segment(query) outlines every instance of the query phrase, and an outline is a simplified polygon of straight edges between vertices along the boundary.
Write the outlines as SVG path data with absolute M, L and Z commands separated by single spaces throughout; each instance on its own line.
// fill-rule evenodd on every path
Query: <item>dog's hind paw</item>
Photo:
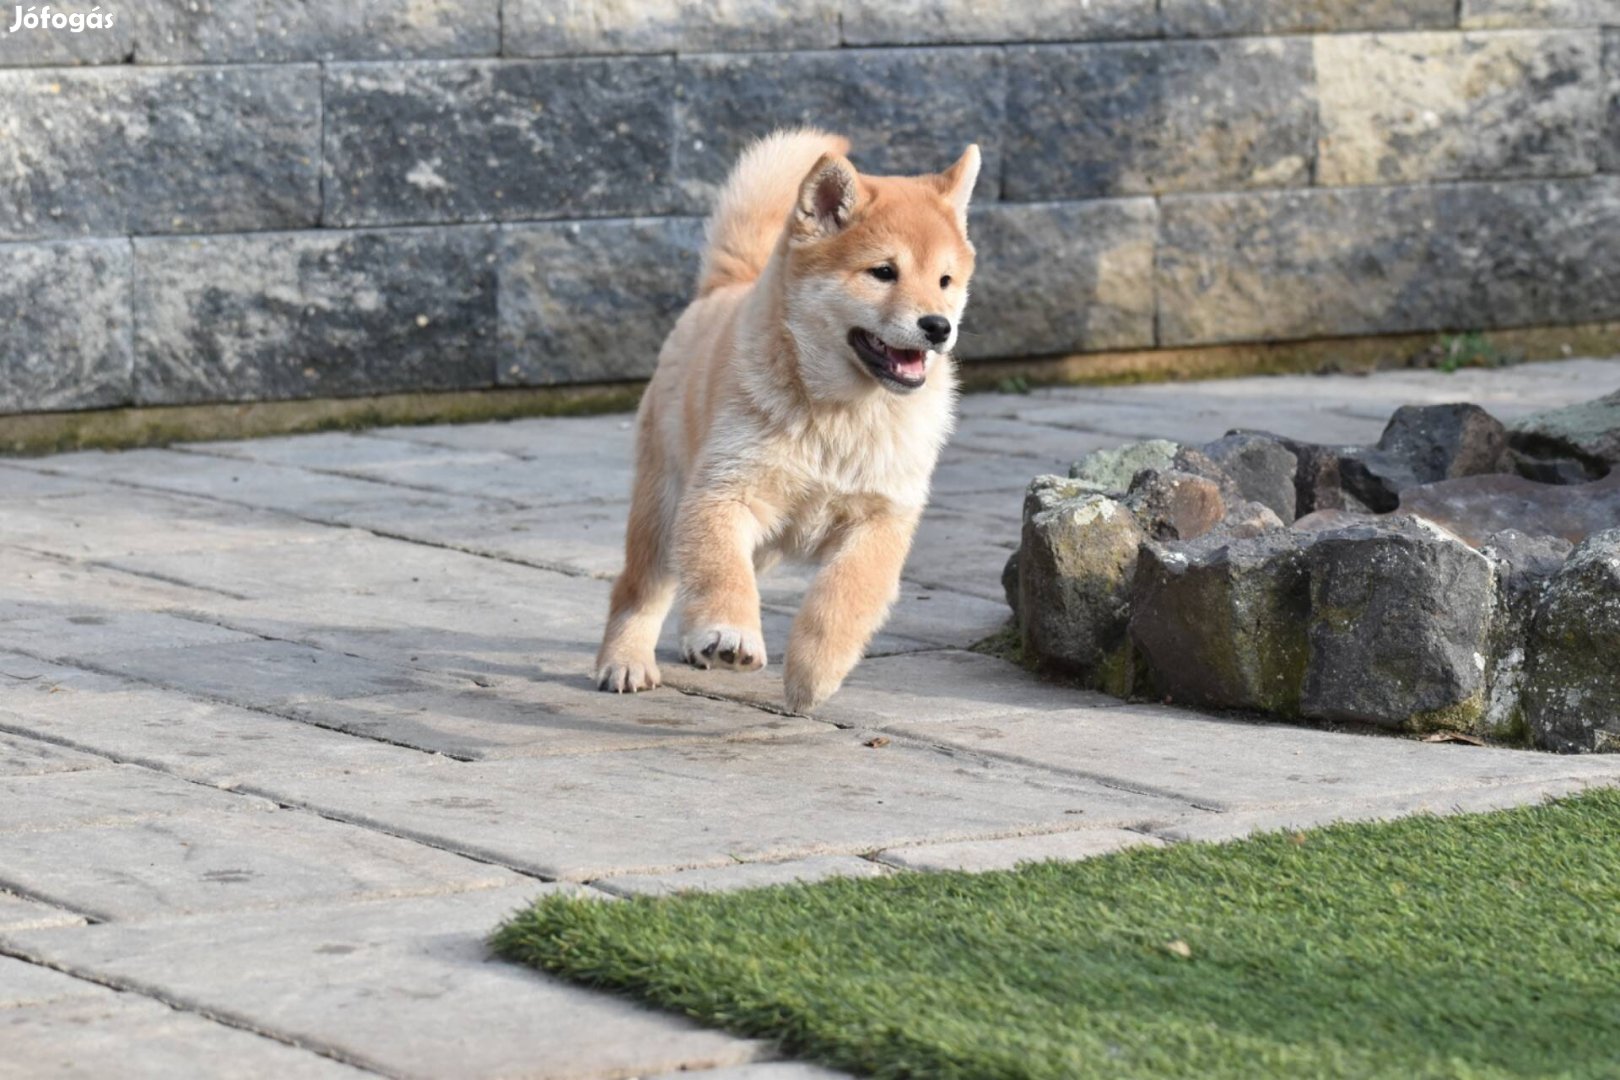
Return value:
M 651 658 L 644 660 L 609 660 L 598 667 L 595 678 L 599 690 L 615 693 L 633 693 L 655 688 L 661 684 L 661 675 L 657 665 Z
M 756 670 L 766 665 L 767 657 L 762 635 L 757 630 L 749 631 L 726 626 L 701 627 L 682 636 L 682 653 L 688 663 L 703 669 L 719 667 L 743 671 Z

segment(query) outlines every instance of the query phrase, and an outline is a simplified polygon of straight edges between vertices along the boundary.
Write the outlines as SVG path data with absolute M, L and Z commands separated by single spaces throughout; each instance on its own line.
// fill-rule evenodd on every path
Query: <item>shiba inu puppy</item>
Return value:
M 753 670 L 766 665 L 756 573 L 784 555 L 821 566 L 793 624 L 785 662 L 785 698 L 792 711 L 808 712 L 836 691 L 889 613 L 940 450 L 954 425 L 955 378 L 950 359 L 975 262 L 967 234 L 967 209 L 981 161 L 975 145 L 942 174 L 910 177 L 862 176 L 847 159 L 848 140 L 812 129 L 768 135 L 745 151 L 723 189 L 711 221 L 694 299 L 665 341 L 638 415 L 636 478 L 628 526 L 625 567 L 613 590 L 608 624 L 596 664 L 597 686 L 616 693 L 650 689 L 661 682 L 653 651 L 670 604 L 679 601 L 682 656 L 695 666 Z

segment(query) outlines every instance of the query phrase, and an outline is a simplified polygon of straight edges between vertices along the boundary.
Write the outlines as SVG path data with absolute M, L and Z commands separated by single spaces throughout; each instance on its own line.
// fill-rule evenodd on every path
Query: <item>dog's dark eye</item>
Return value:
M 952 279 L 950 275 L 945 275 L 940 278 L 940 286 L 942 289 L 950 286 Z
M 887 282 L 892 282 L 898 279 L 898 273 L 895 267 L 888 265 L 881 265 L 869 269 L 868 273 L 873 277 L 880 281 Z

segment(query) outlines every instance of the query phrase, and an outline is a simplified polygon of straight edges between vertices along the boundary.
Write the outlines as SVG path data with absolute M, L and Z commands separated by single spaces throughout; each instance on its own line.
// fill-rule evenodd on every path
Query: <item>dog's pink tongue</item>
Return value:
M 888 347 L 887 352 L 894 369 L 898 374 L 910 378 L 916 378 L 924 375 L 925 365 L 925 356 L 920 350 L 907 350 Z

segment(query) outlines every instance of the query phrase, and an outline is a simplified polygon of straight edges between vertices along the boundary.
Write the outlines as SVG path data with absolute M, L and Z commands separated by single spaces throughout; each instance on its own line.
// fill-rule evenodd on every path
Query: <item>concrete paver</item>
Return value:
M 968 648 L 1006 621 L 1000 581 L 1028 479 L 1128 437 L 1208 438 L 1248 425 L 1325 441 L 1374 441 L 1397 404 L 1475 400 L 1507 418 L 1620 388 L 1620 361 L 1579 360 L 1500 369 L 1057 390 L 966 397 L 889 624 L 840 693 L 812 719 L 783 715 L 780 651 L 811 570 L 784 565 L 760 581 L 771 667 L 752 675 L 689 670 L 663 641 L 664 690 L 628 698 L 598 695 L 587 680 L 622 542 L 634 426 L 626 415 L 415 427 L 0 462 L 0 1046 L 0 1075 L 181 1075 L 536 1077 L 610 1078 L 670 1074 L 786 1080 L 837 1074 L 768 1059 L 770 1050 L 489 959 L 482 940 L 504 915 L 544 890 L 571 889 L 594 898 L 953 868 L 978 870 L 1319 823 L 1513 806 L 1620 780 L 1620 760 L 1550 756 L 1255 723 L 1115 700 L 1048 682 Z
M 688 1022 L 556 982 L 524 967 L 489 960 L 483 939 L 503 917 L 554 886 L 536 884 L 432 898 L 312 906 L 299 909 L 12 933 L 7 942 L 24 956 L 105 980 L 131 991 L 156 991 L 182 1007 L 225 1018 L 393 1076 L 436 1079 L 449 1076 L 599 1077 L 644 1075 L 676 1069 L 742 1064 L 767 1055 L 763 1045 L 700 1029 Z

